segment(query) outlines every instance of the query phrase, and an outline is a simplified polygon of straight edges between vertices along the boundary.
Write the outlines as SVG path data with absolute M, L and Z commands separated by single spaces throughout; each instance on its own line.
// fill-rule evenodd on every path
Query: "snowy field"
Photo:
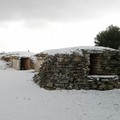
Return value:
M 68 91 L 64 90 L 60 91 L 48 91 L 40 88 L 35 84 L 33 83 L 32 78 L 33 77 L 35 73 L 33 70 L 23 71 L 19 71 L 12 69 L 8 69 L 4 70 L 0 70 L 0 120 L 120 120 L 120 90 L 114 89 L 116 90 L 104 91 L 97 91 L 93 90 L 89 91 L 83 90 L 78 91 L 74 90 Z M 1 62 L 1 66 L 3 65 L 4 67 L 4 63 Z

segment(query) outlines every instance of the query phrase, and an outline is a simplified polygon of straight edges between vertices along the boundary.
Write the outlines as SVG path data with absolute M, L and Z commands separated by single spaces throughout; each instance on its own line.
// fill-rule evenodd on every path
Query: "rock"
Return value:
M 69 80 L 65 79 L 64 80 L 60 80 L 59 83 L 62 84 L 68 84 L 69 82 Z
M 64 84 L 56 83 L 54 84 L 56 88 L 59 88 L 64 89 L 65 87 L 65 85 Z
M 92 87 L 94 89 L 96 89 L 98 87 L 97 84 L 93 84 Z
M 45 84 L 47 85 L 45 86 L 52 88 L 53 87 L 53 83 L 49 82 Z
M 74 89 L 79 90 L 79 86 L 76 84 L 74 84 Z
M 65 59 L 61 57 L 57 57 L 57 62 L 63 62 L 64 60 Z
M 77 56 L 73 58 L 73 61 L 76 62 L 80 62 L 80 60 L 81 60 L 79 56 Z
M 49 87 L 45 86 L 44 89 L 49 90 L 55 90 L 55 88 L 51 87 Z
M 113 85 L 107 85 L 107 89 L 110 90 L 112 90 L 114 88 Z
M 101 90 L 106 90 L 106 85 L 104 84 L 101 85 L 100 84 L 98 89 Z

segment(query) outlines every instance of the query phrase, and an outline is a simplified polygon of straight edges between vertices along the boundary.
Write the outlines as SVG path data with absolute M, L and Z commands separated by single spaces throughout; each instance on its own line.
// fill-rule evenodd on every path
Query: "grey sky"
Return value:
M 0 19 L 1 21 L 8 20 L 12 20 L 31 19 L 39 19 L 57 21 L 70 21 L 90 19 L 99 18 L 99 17 L 107 15 L 107 14 L 118 13 L 120 12 L 120 1 L 118 0 L 0 0 Z
M 40 52 L 40 51 L 48 49 L 53 49 L 58 48 L 78 46 L 89 46 L 94 45 L 94 38 L 98 32 L 104 29 L 109 25 L 111 25 L 111 24 L 120 26 L 120 0 L 0 0 L 0 51 L 20 51 L 27 50 Z

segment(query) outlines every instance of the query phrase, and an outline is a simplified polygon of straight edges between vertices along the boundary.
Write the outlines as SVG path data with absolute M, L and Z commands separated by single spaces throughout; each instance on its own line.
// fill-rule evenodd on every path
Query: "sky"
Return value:
M 0 0 L 0 52 L 23 51 L 40 52 L 45 50 L 69 47 L 82 46 L 94 46 L 94 39 L 99 32 L 106 29 L 109 25 L 115 25 L 120 27 L 120 1 L 118 0 Z

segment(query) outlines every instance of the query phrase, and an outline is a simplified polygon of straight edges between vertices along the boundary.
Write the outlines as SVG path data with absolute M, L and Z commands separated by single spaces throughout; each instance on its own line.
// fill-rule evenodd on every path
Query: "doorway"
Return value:
M 100 54 L 90 54 L 90 67 L 89 65 L 90 70 L 89 74 L 92 75 L 100 75 L 101 74 L 100 69 L 101 71 L 101 66 L 100 59 L 100 57 L 101 59 Z
M 27 70 L 31 69 L 31 60 L 28 58 L 21 58 L 21 62 L 20 66 L 21 64 L 20 69 L 23 70 Z

